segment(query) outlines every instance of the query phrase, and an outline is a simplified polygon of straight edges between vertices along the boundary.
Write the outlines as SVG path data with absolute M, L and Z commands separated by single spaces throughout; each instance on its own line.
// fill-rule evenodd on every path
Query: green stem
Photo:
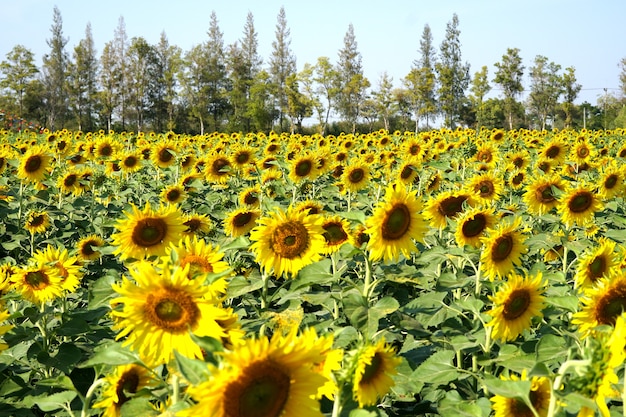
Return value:
M 97 388 L 104 384 L 106 381 L 103 377 L 95 380 L 89 388 L 84 399 L 82 408 L 81 413 L 81 417 L 87 417 L 90 406 L 91 399 L 93 396 Z
M 482 265 L 480 259 L 478 265 L 479 266 L 475 269 L 476 271 L 475 291 L 476 296 L 478 297 L 480 296 L 481 288 L 481 269 Z
M 368 255 L 364 254 L 365 262 L 365 273 L 363 291 L 363 296 L 367 299 L 369 299 L 369 296 L 370 288 L 372 285 L 371 260 L 370 262 Z
M 341 413 L 342 409 L 341 388 L 338 388 L 335 394 L 335 395 L 331 417 L 339 417 Z
M 556 391 L 560 390 L 564 376 L 568 368 L 582 366 L 587 366 L 592 362 L 589 360 L 568 360 L 562 364 L 559 369 L 556 377 L 551 388 L 551 393 L 547 417 L 554 417 L 556 414 L 558 405 L 557 404 Z
M 264 310 L 267 308 L 267 295 L 268 291 L 269 275 L 264 272 L 263 272 L 261 277 L 263 285 L 262 287 L 261 300 L 261 309 Z
M 171 400 L 173 405 L 177 403 L 179 399 L 180 394 L 180 390 L 179 377 L 176 373 L 173 373 L 172 378 L 172 396 Z

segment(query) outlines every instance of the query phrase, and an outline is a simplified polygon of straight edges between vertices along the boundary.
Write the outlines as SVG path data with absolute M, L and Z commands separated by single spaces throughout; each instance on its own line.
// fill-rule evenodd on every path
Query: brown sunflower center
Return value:
M 166 194 L 166 200 L 169 202 L 176 202 L 181 197 L 181 193 L 180 190 L 176 189 L 170 189 Z
M 40 290 L 46 288 L 50 283 L 49 277 L 45 272 L 41 271 L 29 271 L 25 276 L 25 280 L 29 287 L 34 290 Z
M 438 206 L 438 210 L 441 215 L 448 217 L 454 217 L 463 210 L 463 203 L 467 200 L 467 196 L 463 195 L 458 196 L 450 196 L 444 199 L 440 202 Z
M 485 229 L 487 225 L 487 217 L 482 213 L 478 213 L 470 219 L 468 219 L 464 222 L 463 222 L 461 230 L 462 230 L 463 236 L 471 238 L 477 236 L 482 233 Z
M 101 156 L 107 157 L 112 155 L 113 151 L 113 149 L 111 145 L 107 144 L 104 144 L 99 150 L 100 157 Z
M 24 169 L 26 173 L 34 173 L 38 171 L 42 165 L 43 163 L 42 157 L 39 155 L 31 155 L 26 161 L 24 165 Z
M 513 176 L 512 180 L 511 181 L 513 185 L 519 185 L 523 182 L 524 178 L 524 174 L 520 172 Z
M 376 352 L 372 358 L 370 363 L 365 366 L 361 380 L 360 385 L 365 385 L 369 383 L 378 376 L 380 375 L 383 364 L 383 360 L 380 353 Z
M 388 240 L 396 240 L 402 238 L 406 234 L 410 227 L 411 223 L 411 214 L 408 207 L 402 203 L 397 203 L 388 211 L 385 219 L 383 220 L 381 230 L 383 239 Z
M 538 164 L 538 168 L 545 173 L 549 172 L 550 168 L 551 170 L 551 165 L 549 161 L 542 161 Z
M 589 275 L 592 279 L 594 281 L 601 277 L 605 274 L 607 265 L 606 260 L 604 256 L 596 256 L 593 261 L 589 263 L 588 270 Z
M 502 261 L 506 259 L 511 253 L 513 249 L 514 243 L 513 237 L 508 233 L 503 235 L 496 238 L 492 246 L 491 259 L 496 262 Z
M 93 255 L 97 252 L 93 249 L 94 246 L 97 247 L 99 243 L 92 240 L 88 240 L 83 243 L 80 250 L 81 254 L 88 257 L 89 256 Z
M 130 399 L 127 394 L 135 394 L 138 389 L 140 381 L 140 377 L 137 370 L 132 368 L 122 375 L 118 381 L 116 388 L 116 392 L 118 400 L 115 404 L 117 409 L 120 409 L 122 405 Z
M 508 298 L 504 304 L 503 313 L 503 318 L 506 320 L 514 320 L 518 318 L 524 314 L 527 310 L 531 302 L 531 295 L 527 289 L 516 289 L 510 294 Z
M 213 161 L 212 166 L 212 174 L 215 175 L 225 175 L 228 173 L 226 169 L 230 165 L 228 160 L 224 158 L 218 158 Z
M 78 180 L 78 176 L 75 174 L 68 174 L 63 180 L 63 185 L 66 187 L 71 187 L 75 185 Z
M 599 324 L 614 325 L 617 318 L 622 312 L 626 310 L 626 287 L 618 285 L 608 290 L 598 301 L 595 308 L 595 316 Z
M 331 245 L 337 245 L 342 243 L 346 241 L 348 237 L 347 233 L 345 231 L 340 223 L 336 223 L 332 222 L 334 223 L 329 223 L 323 226 L 325 231 L 323 235 L 327 243 Z
M 245 212 L 238 213 L 233 217 L 232 222 L 232 223 L 235 227 L 240 228 L 245 226 L 249 224 L 252 219 L 253 215 L 253 213 L 249 211 L 243 211 Z
M 586 146 L 582 146 L 578 148 L 577 153 L 578 157 L 581 158 L 586 158 L 590 153 L 589 149 Z
M 568 203 L 568 207 L 571 212 L 576 213 L 583 213 L 589 209 L 592 205 L 593 201 L 593 196 L 590 191 L 582 190 L 575 194 L 569 199 Z
M 542 204 L 548 204 L 554 202 L 556 199 L 553 193 L 551 184 L 546 184 L 538 187 L 535 193 L 537 201 Z
M 224 394 L 224 417 L 280 417 L 289 398 L 291 379 L 290 375 L 278 365 L 270 360 L 262 360 L 252 364 L 244 369 L 241 377 L 228 385 Z
M 547 157 L 552 159 L 556 158 L 560 155 L 561 151 L 561 149 L 560 147 L 556 145 L 552 145 L 547 149 L 545 154 L 546 154 Z
M 481 162 L 488 163 L 492 161 L 493 157 L 492 152 L 488 150 L 482 150 L 478 152 L 477 156 L 477 160 Z
M 475 188 L 479 193 L 481 197 L 486 198 L 493 196 L 495 191 L 495 187 L 492 181 L 486 180 L 484 180 L 477 184 Z
M 406 180 L 410 178 L 414 171 L 412 165 L 405 165 L 402 170 L 400 175 L 401 179 Z
M 147 295 L 144 310 L 148 320 L 161 329 L 171 333 L 180 333 L 188 331 L 188 328 L 196 325 L 200 315 L 200 311 L 196 303 L 188 293 L 183 290 L 171 289 L 167 289 L 160 293 Z
M 250 159 L 250 154 L 247 152 L 240 152 L 236 155 L 235 159 L 238 164 L 243 164 L 247 163 Z
M 156 217 L 150 217 L 139 220 L 132 233 L 132 241 L 137 245 L 143 247 L 150 247 L 161 243 L 167 234 L 168 227 L 166 222 L 162 218 Z
M 248 205 L 252 205 L 256 204 L 259 200 L 259 199 L 255 192 L 250 192 L 246 193 L 243 199 L 243 202 Z
M 200 229 L 201 225 L 202 227 L 202 223 L 200 220 L 193 218 L 195 219 L 190 219 L 184 222 L 183 224 L 187 227 L 186 232 L 193 233 Z
M 533 417 L 534 415 L 531 409 L 520 399 L 515 398 L 509 400 L 509 407 L 511 416 L 520 417 Z
M 158 153 L 158 157 L 159 161 L 163 163 L 167 163 L 171 161 L 174 157 L 174 155 L 169 149 L 165 148 L 162 148 Z
M 310 174 L 312 170 L 313 166 L 313 165 L 312 161 L 307 159 L 308 160 L 302 160 L 297 162 L 295 168 L 295 172 L 296 176 L 300 177 L 304 177 Z
M 349 181 L 354 184 L 357 184 L 361 182 L 365 177 L 365 173 L 363 169 L 361 168 L 356 168 L 351 170 L 348 176 Z
M 309 245 L 309 233 L 305 226 L 300 221 L 289 221 L 276 227 L 272 237 L 272 249 L 280 256 L 284 258 L 291 259 L 301 256 L 305 252 Z
M 37 214 L 30 217 L 29 221 L 29 225 L 32 227 L 36 227 L 40 226 L 45 223 L 45 216 L 41 214 Z
M 416 144 L 412 144 L 409 148 L 409 153 L 414 156 L 419 154 L 419 153 L 421 149 L 420 145 Z
M 191 277 L 199 273 L 213 273 L 213 267 L 211 263 L 204 257 L 194 254 L 188 254 L 180 260 L 181 267 L 188 265 L 190 265 L 190 271 L 189 273 Z
M 131 168 L 135 167 L 138 163 L 138 159 L 134 156 L 127 156 L 123 161 L 123 166 L 127 168 Z
M 607 190 L 611 190 L 612 189 L 617 185 L 619 177 L 615 174 L 610 174 L 605 178 L 604 182 L 604 186 Z

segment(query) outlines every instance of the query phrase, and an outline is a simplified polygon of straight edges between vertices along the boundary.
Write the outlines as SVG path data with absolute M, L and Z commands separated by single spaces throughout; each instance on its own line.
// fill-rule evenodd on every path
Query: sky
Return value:
M 618 94 L 620 69 L 618 64 L 626 55 L 625 0 L 526 0 L 522 1 L 500 0 L 319 0 L 308 2 L 293 0 L 232 0 L 228 1 L 202 0 L 112 0 L 96 1 L 74 0 L 0 0 L 0 60 L 4 60 L 11 49 L 19 43 L 34 52 L 37 65 L 41 67 L 41 59 L 50 49 L 46 42 L 51 36 L 53 9 L 56 5 L 61 12 L 64 36 L 69 39 L 66 47 L 69 54 L 85 35 L 86 24 L 90 22 L 98 56 L 106 43 L 112 39 L 120 18 L 123 17 L 128 38 L 142 37 L 152 44 L 157 44 L 161 33 L 165 32 L 169 41 L 187 51 L 195 45 L 206 41 L 211 12 L 215 11 L 226 46 L 241 39 L 248 12 L 252 13 L 259 44 L 259 53 L 267 65 L 271 53 L 279 10 L 284 5 L 291 42 L 290 46 L 299 70 L 307 63 L 314 64 L 320 56 L 328 56 L 336 64 L 348 27 L 352 24 L 365 75 L 376 90 L 382 75 L 386 72 L 397 88 L 409 72 L 413 61 L 419 59 L 419 43 L 426 23 L 431 27 L 434 47 L 438 51 L 447 27 L 455 12 L 459 19 L 462 60 L 470 64 L 471 76 L 486 64 L 492 81 L 496 70 L 494 64 L 501 61 L 508 48 L 519 48 L 525 69 L 524 86 L 527 91 L 530 87 L 528 73 L 537 55 L 542 55 L 563 68 L 574 66 L 577 79 L 583 89 L 575 102 L 596 104 L 598 97 L 606 93 Z M 496 97 L 501 94 L 492 82 L 493 91 L 488 95 Z

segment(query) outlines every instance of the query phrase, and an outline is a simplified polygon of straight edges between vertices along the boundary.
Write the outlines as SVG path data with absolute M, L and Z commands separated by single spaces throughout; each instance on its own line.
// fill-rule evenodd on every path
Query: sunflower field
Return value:
M 187 135 L 97 132 L 0 133 L 0 416 L 212 416 L 216 417 L 533 416 L 623 416 L 625 410 L 626 280 L 626 131 L 559 131 L 442 129 L 418 133 L 377 131 L 366 135 L 226 134 Z

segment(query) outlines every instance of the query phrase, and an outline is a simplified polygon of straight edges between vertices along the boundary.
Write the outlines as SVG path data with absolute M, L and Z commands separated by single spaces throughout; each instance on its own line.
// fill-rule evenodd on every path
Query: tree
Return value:
M 353 25 L 350 24 L 344 38 L 344 46 L 339 52 L 339 58 L 337 71 L 339 75 L 339 92 L 337 98 L 337 107 L 340 113 L 344 118 L 352 127 L 352 133 L 356 133 L 356 123 L 359 117 L 361 105 L 366 97 L 366 91 L 370 84 L 368 80 L 364 77 L 361 60 L 361 55 L 357 49 L 357 43 L 355 37 Z
M 504 106 L 508 121 L 509 129 L 513 129 L 513 114 L 517 102 L 516 98 L 520 95 L 523 90 L 522 80 L 524 68 L 522 64 L 522 60 L 519 54 L 520 50 L 517 48 L 508 48 L 506 54 L 502 56 L 502 62 L 494 64 L 497 70 L 493 81 L 501 87 L 504 97 Z
M 316 87 L 314 79 L 315 66 L 305 62 L 303 69 L 297 74 L 297 79 L 301 88 L 302 93 L 310 103 L 310 110 L 311 112 L 310 116 L 316 115 L 318 122 L 318 133 L 323 134 L 322 126 L 325 109 L 320 96 L 319 91 Z
M 112 45 L 112 54 L 115 70 L 118 71 L 119 84 L 117 93 L 119 97 L 119 103 L 121 126 L 122 130 L 125 130 L 126 118 L 127 117 L 128 97 L 129 92 L 126 56 L 128 45 L 128 40 L 125 23 L 123 16 L 119 16 L 118 25 L 114 32 L 114 37 Z
M 304 119 L 311 116 L 313 113 L 312 109 L 313 105 L 313 101 L 306 95 L 300 92 L 298 76 L 296 73 L 292 73 L 286 78 L 285 90 L 287 97 L 287 114 L 291 120 L 291 133 L 293 134 L 296 130 L 301 133 L 302 129 L 302 124 Z
M 100 61 L 101 65 L 100 78 L 100 84 L 102 88 L 99 95 L 99 101 L 101 105 L 102 116 L 104 119 L 108 130 L 112 130 L 113 119 L 113 115 L 119 104 L 119 92 L 121 81 L 121 75 L 118 70 L 113 43 L 108 41 L 104 46 Z
M 574 107 L 574 103 L 582 87 L 581 85 L 577 83 L 574 67 L 567 67 L 561 78 L 563 93 L 563 102 L 561 105 L 563 111 L 565 115 L 564 126 L 565 128 L 569 128 L 572 123 L 572 114 Z
M 272 126 L 278 115 L 278 111 L 274 106 L 271 93 L 272 87 L 271 76 L 267 71 L 261 70 L 255 77 L 251 85 L 250 92 L 250 98 L 247 115 L 250 119 L 254 127 L 257 131 L 267 131 L 271 130 Z
M 270 59 L 269 72 L 271 77 L 276 105 L 279 112 L 278 120 L 279 130 L 283 131 L 284 114 L 288 113 L 288 99 L 286 89 L 286 82 L 287 78 L 296 73 L 296 59 L 290 49 L 290 31 L 287 27 L 285 8 L 281 6 L 277 19 L 275 34 L 276 38 L 272 43 L 272 53 Z
M 476 114 L 476 129 L 478 130 L 483 125 L 484 117 L 484 113 L 483 102 L 485 97 L 491 89 L 488 79 L 488 70 L 487 66 L 482 66 L 481 71 L 475 72 L 470 89 L 472 94 L 470 98 Z
M 626 98 L 626 57 L 624 58 L 622 58 L 622 59 L 618 65 L 619 66 L 621 71 L 619 75 L 620 87 L 622 98 Z
M 142 131 L 144 127 L 146 115 L 153 110 L 153 105 L 156 94 L 157 74 L 157 60 L 154 48 L 142 37 L 133 37 L 127 52 L 127 71 L 129 92 L 128 96 L 129 118 L 132 118 L 138 132 Z
M 65 48 L 69 38 L 63 38 L 63 24 L 60 10 L 55 6 L 53 10 L 53 23 L 50 30 L 52 34 L 51 38 L 46 41 L 51 51 L 43 56 L 43 65 L 42 70 L 45 95 L 45 104 L 47 116 L 47 125 L 51 130 L 64 125 L 68 99 L 68 88 L 67 79 L 69 58 Z
M 318 85 L 318 94 L 325 99 L 326 103 L 325 110 L 325 114 L 322 118 L 322 111 L 318 111 L 318 115 L 321 127 L 322 134 L 326 134 L 328 125 L 328 121 L 334 104 L 337 100 L 340 90 L 340 83 L 339 79 L 340 75 L 339 71 L 333 67 L 328 57 L 319 57 L 315 66 L 315 76 L 314 80 Z
M 529 97 L 529 103 L 531 109 L 539 120 L 542 130 L 546 128 L 547 120 L 549 116 L 554 114 L 558 100 L 563 91 L 562 82 L 561 78 L 558 73 L 561 66 L 552 62 L 548 62 L 548 58 L 544 56 L 539 55 L 535 57 L 534 66 L 530 69 L 531 87 L 531 91 Z
M 392 109 L 394 104 L 392 91 L 393 87 L 393 80 L 385 71 L 381 76 L 378 82 L 378 90 L 372 93 L 373 103 L 373 107 L 377 115 L 382 118 L 385 130 L 389 130 L 389 120 L 393 111 Z
M 182 61 L 182 52 L 180 47 L 174 45 L 170 45 L 165 32 L 161 32 L 159 44 L 155 47 L 156 61 L 156 76 L 158 81 L 156 86 L 155 95 L 155 126 L 158 131 L 162 131 L 164 126 L 163 119 L 167 118 L 166 128 L 169 130 L 174 130 L 174 115 L 175 103 L 178 93 L 177 75 L 181 69 Z
M 209 98 L 207 92 L 209 88 L 208 69 L 208 55 L 206 51 L 206 45 L 200 44 L 195 46 L 185 54 L 183 69 L 180 75 L 181 83 L 183 90 L 183 95 L 186 103 L 189 108 L 190 115 L 198 120 L 200 135 L 204 134 L 205 128 L 205 122 L 208 116 Z
M 216 131 L 221 130 L 222 121 L 228 110 L 227 92 L 229 88 L 229 82 L 227 74 L 223 34 L 220 29 L 215 11 L 213 11 L 211 15 L 208 34 L 209 38 L 206 46 L 207 60 L 207 82 L 206 91 L 208 104 L 209 108 L 208 111 L 213 123 L 212 128 Z
M 447 25 L 445 37 L 440 46 L 440 59 L 435 65 L 439 81 L 439 87 L 438 91 L 440 107 L 444 115 L 444 124 L 450 128 L 454 128 L 461 108 L 465 100 L 465 91 L 468 87 L 470 78 L 469 73 L 470 67 L 468 63 L 463 64 L 461 60 L 461 51 L 459 23 L 458 17 L 455 12 L 452 19 Z
M 93 131 L 95 126 L 93 120 L 96 109 L 98 88 L 98 61 L 94 44 L 90 22 L 88 23 L 85 30 L 85 38 L 79 41 L 78 45 L 74 48 L 73 59 L 69 67 L 69 101 L 70 107 L 76 119 L 76 123 L 79 130 Z
M 24 105 L 25 95 L 29 84 L 34 80 L 36 75 L 39 71 L 34 63 L 34 53 L 21 45 L 17 45 L 6 55 L 6 59 L 0 63 L 0 71 L 4 76 L 0 81 L 0 87 L 12 91 L 15 95 L 17 102 L 17 109 L 19 117 L 25 117 Z

